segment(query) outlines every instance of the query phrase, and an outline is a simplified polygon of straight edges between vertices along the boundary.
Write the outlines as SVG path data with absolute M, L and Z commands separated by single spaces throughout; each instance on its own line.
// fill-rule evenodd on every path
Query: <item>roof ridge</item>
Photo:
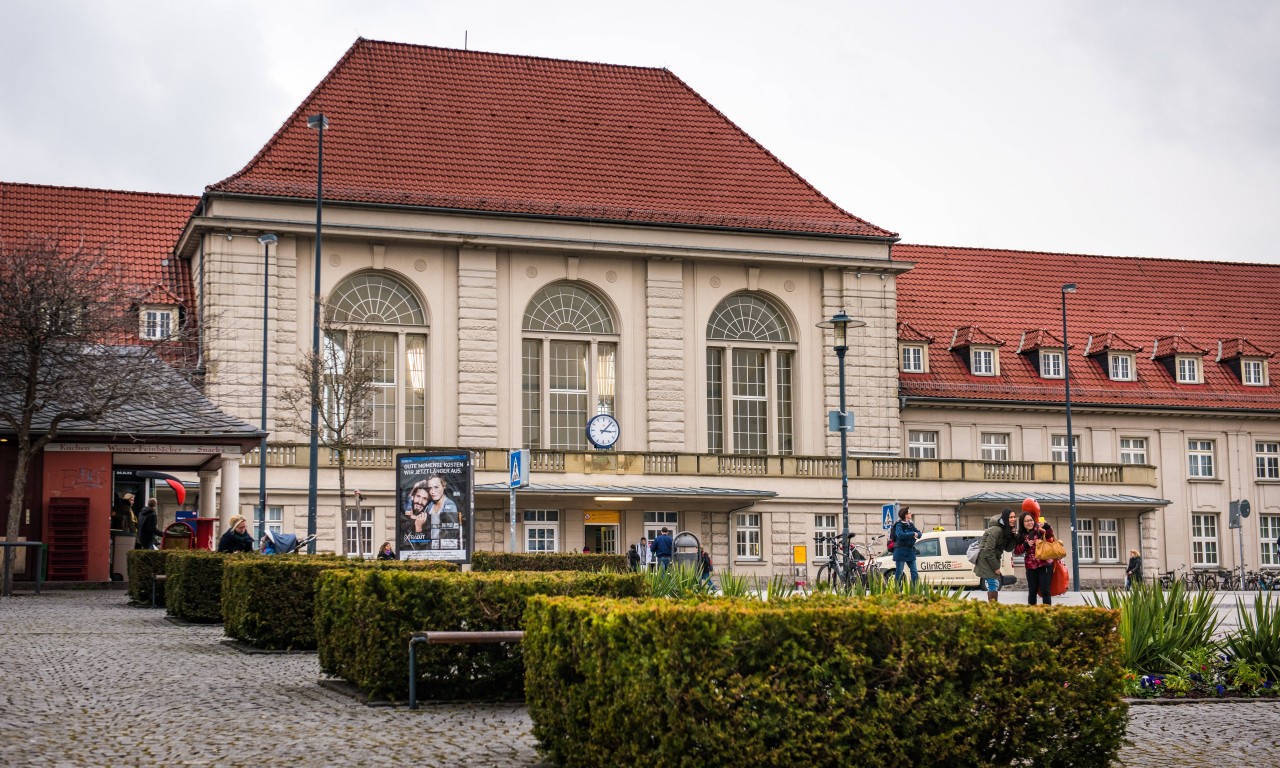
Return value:
M 73 186 L 7 181 L 0 180 L 0 188 L 9 187 L 20 187 L 30 189 L 37 189 L 97 193 L 107 193 L 117 195 L 139 195 L 149 197 L 164 197 L 186 199 L 196 202 L 200 200 L 200 195 L 192 195 L 176 193 L 156 192 L 107 188 Z
M 1154 256 L 1080 253 L 1057 251 L 989 247 L 921 244 L 898 242 L 894 247 L 896 251 L 902 249 L 927 249 L 957 251 L 973 253 L 989 253 L 1024 254 L 1046 256 L 1064 256 L 1082 258 L 1113 260 L 1130 260 L 1181 265 L 1193 264 L 1211 266 L 1259 266 L 1280 269 L 1280 265 L 1263 262 L 1229 261 L 1201 259 L 1182 259 Z

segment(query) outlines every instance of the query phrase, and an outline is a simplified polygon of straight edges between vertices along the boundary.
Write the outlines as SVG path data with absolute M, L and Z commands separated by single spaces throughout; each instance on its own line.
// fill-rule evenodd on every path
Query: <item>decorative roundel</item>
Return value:
M 342 261 L 342 257 L 338 253 L 334 253 L 329 255 L 328 261 L 330 265 L 336 267 L 341 265 Z
M 527 267 L 525 271 L 526 277 L 531 278 L 536 278 L 538 274 L 538 269 L 533 265 Z
M 425 272 L 427 268 L 427 264 L 426 260 L 421 258 L 414 261 L 414 269 L 419 272 Z
M 607 271 L 605 277 L 608 283 L 615 283 L 618 277 L 617 272 L 613 270 Z
M 710 283 L 711 287 L 715 288 L 719 288 L 721 284 L 721 279 L 717 276 L 712 276 L 710 279 Z
M 785 291 L 789 292 L 793 292 L 795 289 L 795 282 L 791 280 L 786 280 L 783 285 Z

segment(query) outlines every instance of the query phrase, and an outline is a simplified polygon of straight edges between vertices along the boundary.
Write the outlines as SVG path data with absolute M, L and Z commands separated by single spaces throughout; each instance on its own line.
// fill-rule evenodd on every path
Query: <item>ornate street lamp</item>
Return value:
M 847 339 L 847 330 L 851 327 L 862 327 L 867 324 L 863 321 L 850 318 L 842 309 L 830 319 L 817 323 L 817 327 L 832 330 L 834 341 L 833 346 L 837 357 L 838 365 L 839 411 L 834 420 L 840 435 L 840 449 L 842 492 L 842 538 L 846 565 L 850 562 L 851 548 L 848 506 L 848 461 L 847 445 L 848 433 L 853 427 L 852 420 L 846 409 L 845 384 L 845 356 L 848 348 Z

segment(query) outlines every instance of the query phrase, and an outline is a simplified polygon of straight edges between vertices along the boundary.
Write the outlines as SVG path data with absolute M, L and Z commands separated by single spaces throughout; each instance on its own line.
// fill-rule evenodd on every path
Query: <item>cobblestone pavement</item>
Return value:
M 246 655 L 224 645 L 221 626 L 179 626 L 166 619 L 163 611 L 129 607 L 122 591 L 48 591 L 38 597 L 29 594 L 0 600 L 0 767 L 219 765 L 342 766 L 385 765 L 534 767 L 539 764 L 526 710 L 518 705 L 428 704 L 415 713 L 404 708 L 370 707 L 316 684 L 321 676 L 315 654 Z M 1221 768 L 1280 764 L 1280 702 L 1132 706 L 1128 736 L 1119 764 L 1128 768 L 1165 768 L 1202 763 Z

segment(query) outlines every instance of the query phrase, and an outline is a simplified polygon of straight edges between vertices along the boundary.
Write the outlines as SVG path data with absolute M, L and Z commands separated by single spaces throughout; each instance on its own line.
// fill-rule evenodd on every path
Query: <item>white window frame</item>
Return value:
M 938 432 L 931 430 L 908 430 L 908 458 L 919 459 L 938 459 Z
M 1240 362 L 1241 368 L 1240 372 L 1242 384 L 1249 386 L 1266 386 L 1268 377 L 1267 364 L 1267 360 L 1260 358 L 1242 358 Z
M 1093 520 L 1085 518 L 1077 520 L 1077 548 L 1079 555 L 1079 563 L 1092 563 L 1096 561 L 1095 537 Z
M 163 340 L 172 338 L 176 331 L 177 321 L 177 312 L 176 307 L 168 306 L 143 306 L 140 311 L 139 322 L 140 320 L 139 332 L 140 338 L 148 340 Z
M 1188 439 L 1188 477 L 1192 479 L 1215 479 L 1215 459 L 1214 454 L 1215 444 L 1214 440 Z
M 1260 566 L 1273 568 L 1280 567 L 1280 550 L 1276 545 L 1277 538 L 1280 538 L 1280 515 L 1260 515 L 1258 520 L 1260 543 Z
M 1175 361 L 1176 379 L 1178 383 L 1187 384 L 1199 384 L 1203 382 L 1202 373 L 1202 362 L 1201 357 L 1192 355 L 1177 355 Z
M 1134 373 L 1136 356 L 1130 353 L 1121 353 L 1113 352 L 1108 354 L 1108 377 L 1114 381 L 1131 381 L 1135 379 Z
M 1148 442 L 1146 437 L 1120 437 L 1120 464 L 1143 465 L 1149 464 L 1147 450 Z
M 535 509 L 525 509 L 522 513 L 523 528 L 522 539 L 524 552 L 560 552 L 560 533 L 559 510 Z M 545 544 L 549 541 L 549 546 L 530 547 L 536 536 L 537 542 Z
M 1219 565 L 1218 526 L 1218 514 L 1193 514 L 1191 523 L 1192 563 L 1193 567 L 1215 567 Z
M 253 505 L 253 518 L 250 522 L 255 528 L 255 538 L 260 539 L 263 534 L 263 530 L 257 526 L 261 526 L 273 534 L 283 533 L 283 506 L 272 505 L 268 504 L 266 517 L 259 521 L 259 514 L 260 506 Z
M 927 369 L 926 360 L 926 347 L 921 344 L 901 344 L 900 349 L 900 364 L 902 373 L 925 373 Z
M 757 512 L 740 512 L 735 515 L 735 528 L 736 560 L 763 560 L 762 524 L 762 514 Z
M 1256 440 L 1255 445 L 1255 478 L 1259 480 L 1280 480 L 1280 442 L 1263 440 Z
M 376 554 L 373 543 L 373 523 L 374 511 L 371 506 L 360 505 L 346 508 L 343 521 L 343 540 L 344 554 L 349 557 L 359 556 L 365 559 L 372 559 Z
M 1049 379 L 1060 379 L 1064 378 L 1063 368 L 1064 354 L 1062 351 L 1052 350 L 1041 350 L 1039 355 L 1040 369 L 1040 374 L 1042 378 Z
M 982 461 L 999 462 L 1005 462 L 1010 461 L 1010 433 L 983 432 L 980 436 L 980 456 Z
M 661 528 L 666 527 L 673 533 L 678 532 L 678 512 L 672 511 L 645 511 L 643 516 L 644 536 L 651 543 L 660 532 Z
M 1064 434 L 1051 436 L 1051 461 L 1057 463 L 1066 463 L 1068 460 L 1067 449 L 1067 436 Z M 1075 462 L 1079 463 L 1079 434 L 1073 434 L 1071 441 L 1071 459 Z
M 832 541 L 819 541 L 818 538 L 832 537 L 839 532 L 838 522 L 839 516 L 832 513 L 820 513 L 815 515 L 815 545 L 812 560 L 827 560 L 831 555 Z
M 993 347 L 976 347 L 970 347 L 971 374 L 978 376 L 998 376 L 998 364 L 997 349 Z
M 1097 562 L 1102 563 L 1120 563 L 1119 527 L 1118 520 L 1111 518 L 1100 518 L 1095 520 L 1097 542 Z

